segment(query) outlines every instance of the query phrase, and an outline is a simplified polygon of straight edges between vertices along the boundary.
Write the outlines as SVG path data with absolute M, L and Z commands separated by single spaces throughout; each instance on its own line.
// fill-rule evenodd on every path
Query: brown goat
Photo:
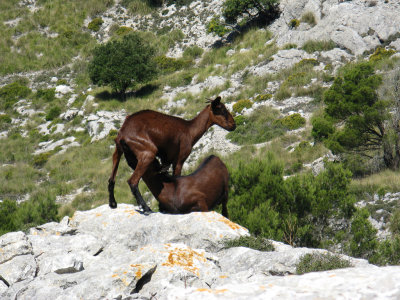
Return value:
M 132 153 L 129 164 L 134 171 L 128 182 L 132 192 L 137 202 L 143 209 L 145 213 L 152 212 L 141 196 L 138 187 L 138 183 L 151 163 L 155 160 L 156 156 L 160 157 L 163 167 L 168 166 L 172 163 L 174 176 L 180 176 L 183 164 L 191 152 L 192 148 L 201 137 L 212 125 L 216 124 L 227 130 L 231 131 L 235 129 L 236 125 L 232 116 L 221 101 L 221 96 L 214 99 L 193 119 L 188 121 L 177 117 L 167 115 L 154 111 L 146 110 L 135 113 L 126 118 L 115 139 L 116 147 L 113 157 L 113 166 L 108 185 L 109 197 L 109 204 L 111 208 L 116 208 L 117 204 L 115 200 L 114 193 L 115 178 L 122 153 L 124 154 L 123 147 L 128 147 Z
M 142 178 L 152 193 L 159 203 L 159 210 L 164 213 L 179 214 L 183 214 L 198 211 L 206 212 L 213 209 L 217 205 L 222 204 L 222 215 L 228 218 L 227 204 L 228 198 L 228 188 L 229 174 L 225 165 L 218 157 L 211 155 L 203 161 L 196 171 L 189 175 L 185 176 L 172 176 L 167 173 L 161 171 L 161 166 L 157 160 L 154 160 L 145 173 Z M 129 153 L 124 155 L 129 158 Z M 130 150 L 124 148 L 124 152 Z

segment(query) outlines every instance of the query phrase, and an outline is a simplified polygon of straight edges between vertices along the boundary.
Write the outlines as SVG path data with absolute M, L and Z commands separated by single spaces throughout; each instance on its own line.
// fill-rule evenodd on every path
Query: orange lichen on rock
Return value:
M 100 213 L 96 213 L 96 217 L 102 216 L 102 214 Z
M 220 294 L 224 293 L 228 291 L 227 289 L 220 289 L 214 290 L 206 288 L 199 288 L 195 291 L 200 292 L 207 292 L 216 294 Z
M 206 259 L 203 254 L 196 251 L 190 248 L 178 248 L 178 247 L 170 249 L 170 245 L 165 245 L 168 250 L 168 257 L 166 262 L 162 264 L 163 266 L 172 267 L 178 266 L 184 268 L 184 269 L 193 273 L 199 277 L 199 268 L 195 266 L 196 261 L 206 262 Z
M 139 213 L 137 212 L 133 209 L 127 209 L 125 210 L 124 211 L 124 212 L 129 214 L 129 217 L 133 216 Z
M 137 268 L 137 270 L 135 274 L 135 276 L 138 280 L 139 279 L 142 277 L 142 265 L 138 264 L 131 264 L 130 266 L 134 268 Z

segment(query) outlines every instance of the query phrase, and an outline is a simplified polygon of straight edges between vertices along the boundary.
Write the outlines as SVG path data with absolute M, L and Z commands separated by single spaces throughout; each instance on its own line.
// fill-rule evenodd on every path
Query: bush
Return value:
M 227 22 L 231 24 L 235 24 L 240 17 L 245 21 L 249 19 L 252 20 L 253 18 L 262 20 L 266 23 L 271 22 L 278 17 L 280 13 L 279 8 L 279 0 L 225 0 L 223 7 L 223 16 Z M 250 14 L 249 12 L 253 12 Z
M 184 59 L 179 59 L 168 57 L 164 55 L 160 56 L 156 56 L 154 60 L 159 70 L 160 70 L 164 73 L 167 73 L 174 72 L 183 68 L 190 66 L 191 62 L 190 60 Z
M 309 59 L 303 59 L 295 65 L 296 67 L 313 66 L 318 66 L 319 64 L 318 60 L 317 60 L 313 58 Z
M 289 24 L 288 24 L 291 29 L 296 28 L 300 25 L 300 21 L 297 19 L 293 19 L 291 20 L 290 20 Z
M 369 57 L 369 61 L 372 62 L 376 62 L 383 59 L 388 58 L 394 54 L 396 53 L 396 51 L 392 49 L 387 50 L 387 49 L 380 47 L 378 47 L 373 54 Z
M 0 89 L 0 99 L 2 99 L 2 101 L 0 101 L 0 109 L 6 109 L 10 108 L 19 100 L 23 98 L 28 97 L 31 92 L 31 90 L 26 86 L 21 84 L 21 83 L 17 81 L 6 85 L 1 88 Z
M 103 23 L 103 20 L 100 18 L 94 18 L 88 25 L 88 29 L 89 29 L 95 32 L 99 31 L 100 28 Z
M 237 101 L 233 106 L 232 108 L 235 113 L 241 113 L 244 108 L 251 108 L 253 104 L 250 99 L 244 99 Z
M 225 35 L 226 33 L 230 31 L 228 28 L 221 24 L 220 20 L 216 17 L 215 17 L 207 24 L 206 29 L 207 27 L 207 33 L 214 33 L 221 37 Z
M 115 31 L 115 34 L 119 35 L 117 36 L 122 36 L 127 34 L 133 31 L 133 29 L 131 27 L 122 26 L 118 27 Z
M 54 100 L 55 98 L 55 89 L 53 88 L 49 88 L 51 89 L 38 89 L 35 95 L 35 98 L 40 99 L 42 99 L 46 101 L 46 102 L 50 102 Z
M 45 119 L 48 121 L 49 121 L 53 120 L 59 116 L 61 112 L 61 108 L 57 106 L 53 106 L 53 108 L 52 106 L 46 115 Z
M 296 266 L 296 274 L 301 275 L 307 273 L 313 272 L 317 272 L 331 270 L 343 268 L 354 267 L 348 260 L 342 258 L 338 255 L 328 253 L 324 254 L 316 252 L 310 254 L 306 254 L 302 256 Z
M 224 242 L 225 248 L 240 247 L 245 247 L 253 249 L 260 251 L 274 251 L 275 249 L 271 242 L 264 238 L 252 236 L 242 236 L 239 238 L 231 240 L 227 240 Z
M 203 54 L 204 50 L 196 45 L 194 46 L 192 46 L 185 49 L 183 53 L 183 57 L 189 59 L 195 59 L 199 57 Z
M 272 98 L 272 94 L 268 94 L 270 93 L 266 94 L 257 95 L 255 99 L 253 100 L 256 102 L 261 102 Z
M 247 117 L 246 117 L 242 115 L 237 115 L 239 116 L 234 117 L 235 123 L 237 126 L 241 126 L 244 125 L 247 120 Z
M 46 153 L 41 153 L 37 155 L 34 156 L 33 161 L 33 165 L 37 167 L 42 167 L 48 160 L 52 154 L 52 152 L 44 152 Z
M 308 53 L 313 53 L 317 51 L 328 51 L 333 49 L 337 46 L 336 45 L 332 40 L 325 41 L 313 40 L 309 40 L 303 45 L 302 49 Z
M 297 44 L 291 43 L 287 43 L 289 44 L 285 44 L 282 48 L 283 50 L 296 49 L 298 47 Z
M 2 130 L 8 127 L 9 123 L 10 125 L 12 121 L 11 117 L 5 114 L 1 114 L 0 117 L 0 130 Z
M 313 127 L 311 133 L 311 134 L 314 138 L 317 141 L 322 141 L 330 136 L 335 130 L 333 123 L 329 121 L 329 119 L 321 117 L 314 117 L 311 122 Z
M 68 85 L 68 83 L 66 79 L 58 79 L 56 83 L 56 85 Z
M 153 59 L 155 51 L 138 33 L 132 33 L 123 36 L 122 40 L 111 41 L 103 45 L 98 46 L 94 51 L 93 58 L 88 67 L 89 76 L 93 83 L 99 85 L 109 85 L 125 99 L 125 92 L 127 88 L 138 84 L 147 82 L 155 76 L 156 72 L 156 67 Z
M 316 19 L 314 13 L 310 11 L 309 11 L 305 13 L 304 13 L 301 18 L 301 22 L 303 22 L 307 23 L 311 26 L 315 26 L 316 24 Z
M 306 123 L 306 119 L 302 117 L 299 113 L 296 113 L 289 115 L 281 119 L 277 120 L 281 125 L 289 130 L 294 130 L 304 126 Z
M 390 219 L 389 226 L 390 232 L 394 235 L 399 235 L 400 237 L 400 209 L 398 209 L 394 211 Z

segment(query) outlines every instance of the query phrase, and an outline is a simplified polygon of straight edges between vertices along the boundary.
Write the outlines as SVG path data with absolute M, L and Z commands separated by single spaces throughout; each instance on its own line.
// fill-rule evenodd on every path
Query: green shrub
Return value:
M 313 53 L 317 51 L 328 51 L 333 49 L 337 46 L 336 45 L 332 40 L 318 41 L 320 40 L 310 40 L 303 44 L 303 46 L 302 49 L 308 53 Z
M 237 126 L 241 126 L 245 124 L 244 123 L 247 121 L 247 117 L 246 117 L 242 115 L 236 115 L 238 116 L 234 117 L 235 123 Z
M 0 99 L 3 101 L 0 101 L 0 109 L 6 109 L 10 108 L 19 100 L 23 98 L 28 97 L 31 92 L 31 90 L 26 86 L 17 81 L 14 82 L 6 85 L 1 88 L 0 89 Z
M 11 125 L 12 120 L 11 117 L 5 114 L 0 114 L 0 130 L 6 129 L 7 128 L 10 123 Z
M 253 100 L 256 102 L 261 102 L 272 98 L 272 94 L 268 94 L 270 93 L 266 94 L 257 95 L 255 99 Z
M 229 240 L 224 241 L 225 248 L 240 247 L 245 247 L 253 249 L 260 251 L 266 251 L 270 252 L 275 250 L 274 247 L 271 242 L 266 239 L 265 238 L 252 236 L 248 236 L 241 236 L 240 238 Z
M 275 99 L 279 101 L 279 100 L 283 100 L 291 97 L 292 95 L 292 93 L 288 85 L 284 83 L 282 83 L 277 92 L 275 94 Z
M 116 34 L 119 36 L 121 36 L 129 33 L 133 31 L 133 29 L 131 27 L 122 26 L 118 27 L 115 31 L 115 35 Z
M 33 161 L 33 165 L 37 167 L 42 167 L 48 160 L 53 153 L 51 152 L 44 152 L 46 153 L 41 153 L 37 155 L 34 156 Z
M 296 49 L 298 47 L 297 44 L 291 43 L 287 43 L 289 44 L 285 44 L 282 48 L 283 50 Z
M 68 83 L 66 79 L 58 79 L 56 83 L 56 85 L 68 85 Z
M 244 108 L 251 108 L 253 104 L 250 99 L 244 99 L 237 101 L 233 106 L 232 108 L 235 113 L 241 113 Z
M 310 11 L 309 11 L 305 13 L 304 13 L 301 18 L 301 22 L 303 22 L 307 23 L 312 26 L 315 26 L 316 24 L 316 19 L 314 13 Z
M 378 249 L 376 254 L 371 258 L 369 260 L 371 263 L 379 265 L 400 265 L 400 235 L 396 235 L 391 238 L 379 243 Z
M 376 236 L 377 231 L 372 225 L 369 221 L 368 218 L 370 215 L 366 208 L 363 208 L 356 211 L 351 224 L 351 231 L 352 237 L 350 243 L 350 252 L 352 256 L 364 258 L 369 259 L 376 255 L 376 251 L 378 246 L 378 242 Z
M 88 25 L 88 29 L 89 29 L 96 32 L 100 30 L 101 25 L 103 24 L 103 20 L 100 18 L 94 18 Z
M 199 57 L 203 54 L 204 50 L 196 45 L 189 47 L 184 50 L 183 55 L 184 58 L 193 59 L 195 59 Z
M 306 119 L 302 117 L 299 113 L 294 113 L 276 121 L 277 123 L 278 121 L 281 125 L 289 130 L 294 130 L 304 126 L 306 123 Z
M 244 121 L 241 125 L 237 124 L 237 128 L 233 132 L 228 133 L 227 138 L 236 143 L 241 144 L 251 144 L 265 142 L 270 140 L 276 137 L 283 135 L 286 131 L 281 124 L 274 122 L 279 116 L 279 112 L 268 107 L 260 107 L 253 112 L 250 116 L 243 119 Z
M 300 21 L 297 19 L 293 19 L 289 22 L 288 26 L 289 24 L 289 27 L 293 29 L 293 28 L 297 28 L 300 24 Z
M 390 232 L 394 235 L 399 235 L 400 237 L 400 209 L 398 209 L 394 211 L 390 219 L 389 226 Z
M 314 117 L 311 122 L 313 127 L 312 130 L 311 134 L 317 142 L 318 141 L 322 141 L 327 138 L 332 134 L 334 133 L 335 129 L 332 122 L 330 122 L 327 118 L 319 117 Z
M 157 66 L 162 72 L 167 73 L 174 72 L 181 69 L 188 67 L 191 63 L 191 61 L 186 59 L 179 59 L 168 57 L 164 55 L 160 56 L 158 56 L 154 59 Z
M 42 99 L 46 101 L 46 102 L 50 102 L 54 100 L 55 98 L 55 88 L 52 88 L 48 89 L 38 89 L 35 95 L 35 98 L 38 99 Z
M 207 27 L 207 33 L 214 33 L 221 37 L 225 35 L 226 33 L 230 31 L 228 28 L 221 24 L 219 18 L 215 17 L 207 24 L 206 29 Z
M 295 65 L 296 67 L 313 66 L 318 66 L 319 64 L 318 60 L 317 60 L 313 58 L 309 59 L 303 59 Z
M 328 253 L 324 254 L 316 252 L 313 253 L 305 254 L 300 259 L 296 266 L 296 274 L 300 275 L 311 272 L 317 272 L 337 269 L 344 268 L 352 267 L 353 266 L 350 261 L 342 258 L 338 255 Z
M 396 53 L 396 51 L 392 49 L 387 50 L 387 49 L 380 47 L 378 47 L 373 54 L 369 57 L 369 61 L 374 62 L 376 62 L 385 58 L 387 58 L 391 56 Z
M 61 112 L 61 108 L 57 106 L 52 106 L 54 107 L 51 107 L 49 111 L 47 113 L 45 117 L 46 120 L 49 121 L 53 120 L 59 116 Z

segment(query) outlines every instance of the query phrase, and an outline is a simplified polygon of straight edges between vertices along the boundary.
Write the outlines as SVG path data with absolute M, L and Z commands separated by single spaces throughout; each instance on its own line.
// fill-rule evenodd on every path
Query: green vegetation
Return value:
M 306 51 L 308 53 L 313 53 L 317 51 L 328 51 L 333 49 L 337 46 L 336 45 L 332 40 L 323 41 L 315 40 L 308 40 L 302 47 L 302 49 Z
M 139 35 L 133 33 L 122 37 L 121 41 L 116 40 L 97 47 L 94 51 L 92 60 L 89 65 L 88 69 L 89 75 L 94 84 L 101 85 L 109 85 L 124 98 L 127 87 L 136 86 L 140 83 L 147 82 L 155 76 L 155 67 L 153 59 L 155 50 Z
M 229 33 L 229 28 L 220 23 L 222 22 L 216 17 L 215 17 L 207 24 L 206 29 L 207 27 L 207 33 L 214 33 L 221 37 L 225 35 L 228 31 Z
M 369 61 L 372 62 L 376 62 L 389 57 L 396 53 L 396 51 L 392 49 L 387 50 L 387 49 L 379 47 L 378 47 L 373 54 L 369 57 Z
M 232 132 L 228 133 L 227 138 L 233 142 L 241 145 L 246 144 L 251 144 L 265 142 L 284 134 L 286 130 L 284 126 L 280 123 L 275 121 L 279 118 L 279 112 L 275 110 L 268 107 L 260 107 L 253 112 L 249 117 L 245 117 L 237 124 L 237 128 Z
M 297 19 L 292 19 L 289 23 L 289 27 L 293 29 L 297 28 L 300 24 L 300 21 Z
M 391 117 L 389 113 L 390 106 L 389 102 L 378 98 L 377 88 L 379 87 L 382 81 L 381 76 L 374 74 L 374 68 L 370 63 L 365 62 L 356 64 L 350 64 L 343 70 L 343 74 L 335 78 L 334 82 L 330 89 L 324 94 L 324 102 L 326 103 L 325 116 L 317 118 L 313 121 L 313 136 L 318 140 L 323 140 L 330 149 L 336 153 L 354 152 L 371 157 L 371 153 L 379 152 L 387 168 L 391 168 L 398 169 L 399 166 L 400 152 L 396 150 L 398 147 L 397 139 L 392 138 L 393 133 L 400 132 L 397 125 L 390 125 L 391 122 L 387 122 Z M 335 128 L 336 123 L 345 124 L 339 128 Z
M 31 92 L 31 90 L 26 86 L 17 81 L 12 83 L 11 83 L 0 88 L 0 109 L 2 109 L 6 110 L 10 108 L 19 100 L 28 96 Z
M 195 59 L 201 57 L 202 53 L 203 55 L 204 50 L 196 45 L 190 47 L 188 47 L 184 50 L 183 54 L 183 58 L 190 59 Z
M 282 124 L 281 125 L 289 130 L 294 130 L 304 126 L 306 124 L 306 120 L 298 113 L 294 113 L 294 114 L 289 115 L 281 119 L 279 119 L 275 122 Z
M 303 14 L 300 20 L 302 22 L 307 23 L 311 26 L 315 26 L 316 24 L 316 19 L 314 13 L 310 11 L 308 11 Z
M 88 25 L 88 29 L 89 29 L 95 32 L 99 31 L 101 26 L 102 25 L 104 21 L 100 18 L 94 18 Z
M 233 111 L 236 113 L 241 113 L 244 108 L 251 108 L 253 104 L 250 99 L 244 99 L 237 101 L 233 106 Z
M 339 164 L 327 163 L 325 171 L 315 177 L 308 173 L 283 180 L 283 164 L 275 158 L 273 154 L 268 152 L 263 159 L 240 161 L 238 167 L 230 170 L 232 189 L 228 208 L 232 220 L 248 228 L 252 234 L 281 241 L 298 246 L 318 247 L 324 243 L 323 237 L 329 241 L 336 234 L 330 224 L 329 219 L 351 218 L 355 210 L 354 204 L 355 200 L 350 193 L 348 188 L 352 174 Z
M 257 95 L 255 99 L 253 100 L 256 102 L 260 102 L 268 100 L 272 98 L 272 94 L 268 94 L 270 93 L 266 94 Z
M 264 238 L 252 236 L 248 236 L 242 236 L 239 238 L 225 241 L 225 248 L 240 247 L 245 247 L 253 249 L 260 251 L 274 251 L 274 247 L 271 242 Z
M 164 55 L 160 56 L 158 56 L 154 58 L 154 60 L 159 70 L 163 73 L 169 73 L 177 71 L 190 66 L 192 62 L 191 61 L 191 60 L 180 58 L 182 59 L 170 58 L 172 57 L 167 57 Z
M 248 19 L 261 18 L 265 19 L 270 22 L 279 16 L 279 0 L 258 0 L 254 1 L 250 0 L 225 0 L 223 7 L 223 16 L 227 23 L 233 24 L 237 22 L 238 18 L 243 17 Z M 255 11 L 254 13 L 251 11 Z
M 317 252 L 315 252 L 310 254 L 306 254 L 302 256 L 296 266 L 296 274 L 300 275 L 311 272 L 315 272 L 331 270 L 352 267 L 352 264 L 347 260 L 342 258 L 338 255 L 328 253 L 324 254 Z

